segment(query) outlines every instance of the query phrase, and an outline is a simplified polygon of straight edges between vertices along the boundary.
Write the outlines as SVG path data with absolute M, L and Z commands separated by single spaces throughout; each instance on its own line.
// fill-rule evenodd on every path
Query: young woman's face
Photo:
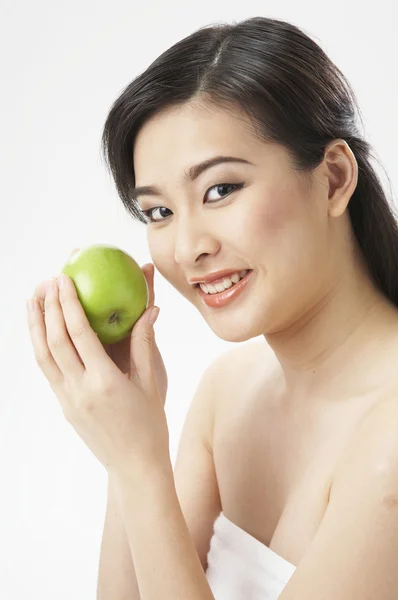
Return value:
M 216 335 L 224 340 L 238 342 L 275 331 L 288 325 L 316 303 L 327 280 L 330 252 L 327 209 L 327 189 L 314 179 L 310 188 L 304 176 L 293 171 L 286 150 L 280 146 L 259 141 L 250 131 L 250 124 L 241 113 L 232 114 L 216 109 L 206 109 L 187 104 L 160 114 L 146 123 L 140 131 L 134 147 L 134 162 L 136 186 L 154 186 L 159 189 L 160 196 L 140 195 L 138 201 L 142 211 L 152 210 L 153 221 L 147 224 L 148 243 L 152 261 L 160 273 L 185 297 L 195 305 Z M 253 269 L 250 281 L 242 294 L 222 308 L 210 308 L 202 300 L 197 289 L 189 283 L 188 279 L 224 269 L 235 271 Z M 205 170 L 192 182 L 185 181 L 182 174 L 192 166 L 219 155 L 241 158 L 252 164 L 226 162 Z

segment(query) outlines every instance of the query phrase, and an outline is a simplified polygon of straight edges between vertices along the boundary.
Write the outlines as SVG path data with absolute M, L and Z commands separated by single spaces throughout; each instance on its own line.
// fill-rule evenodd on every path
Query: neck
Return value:
M 272 348 L 281 366 L 283 374 L 283 392 L 289 402 L 318 400 L 322 397 L 327 399 L 336 398 L 352 393 L 358 393 L 359 387 L 365 390 L 379 385 L 386 379 L 382 367 L 386 360 L 386 352 L 397 351 L 398 347 L 396 334 L 398 330 L 398 309 L 377 289 L 363 265 L 357 264 L 346 270 L 344 277 L 313 306 L 295 322 L 282 330 L 265 335 L 266 341 Z

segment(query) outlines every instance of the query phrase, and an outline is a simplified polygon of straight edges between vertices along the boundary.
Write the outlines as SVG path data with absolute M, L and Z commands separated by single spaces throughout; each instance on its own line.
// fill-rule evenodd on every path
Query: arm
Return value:
M 212 593 L 180 506 L 174 483 L 172 467 L 168 457 L 159 458 L 156 463 L 136 464 L 126 473 L 119 473 L 119 481 L 116 488 L 134 564 L 141 597 L 142 600 L 215 600 Z
M 140 596 L 130 549 L 125 528 L 119 508 L 115 491 L 115 482 L 108 477 L 108 493 L 106 513 L 101 545 L 97 591 L 97 600 L 140 600 Z
M 224 374 L 231 368 L 231 353 L 227 352 L 215 360 L 205 371 L 200 381 L 188 412 L 182 432 L 173 476 L 169 460 L 163 462 L 163 468 L 151 465 L 141 471 L 141 477 L 137 477 L 137 469 L 133 469 L 119 481 L 118 495 L 135 567 L 142 600 L 162 599 L 185 600 L 214 600 L 206 578 L 207 556 L 215 520 L 222 510 L 212 452 L 213 428 L 220 383 L 224 381 Z M 134 518 L 137 513 L 141 519 Z
M 217 396 L 217 384 L 220 379 L 220 370 L 227 361 L 221 356 L 215 360 L 203 374 L 192 401 L 182 431 L 174 471 L 175 487 L 182 510 L 204 572 L 207 567 L 207 555 L 213 530 L 213 524 L 222 509 L 214 466 L 211 447 L 212 443 L 215 402 Z M 101 551 L 97 595 L 97 600 L 140 600 L 139 590 L 130 548 L 123 519 L 116 496 L 116 481 L 109 480 L 108 489 L 108 500 Z

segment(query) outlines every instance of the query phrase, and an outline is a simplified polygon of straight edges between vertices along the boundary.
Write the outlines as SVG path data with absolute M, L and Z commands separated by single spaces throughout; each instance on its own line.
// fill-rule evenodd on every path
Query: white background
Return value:
M 111 243 L 130 253 L 141 266 L 150 259 L 144 226 L 132 221 L 124 209 L 100 156 L 100 137 L 109 108 L 124 87 L 166 49 L 204 24 L 235 21 L 254 16 L 274 17 L 292 22 L 318 42 L 350 80 L 359 100 L 369 140 L 392 181 L 394 200 L 397 181 L 397 34 L 393 0 L 367 4 L 363 2 L 275 1 L 216 2 L 158 1 L 135 2 L 87 0 L 69 0 L 65 2 L 2 0 L 0 4 L 0 45 L 1 74 L 0 113 L 1 174 L 0 253 L 1 266 L 0 391 L 0 600 L 72 600 L 95 600 L 100 547 L 106 502 L 106 473 L 64 418 L 57 399 L 34 361 L 26 321 L 25 302 L 40 281 L 58 274 L 73 248 L 96 243 Z M 195 309 L 156 272 L 155 278 L 156 304 L 162 308 L 156 325 L 157 339 L 170 377 L 166 409 L 170 432 L 170 452 L 174 464 L 181 428 L 196 386 L 207 364 L 234 345 L 216 338 Z

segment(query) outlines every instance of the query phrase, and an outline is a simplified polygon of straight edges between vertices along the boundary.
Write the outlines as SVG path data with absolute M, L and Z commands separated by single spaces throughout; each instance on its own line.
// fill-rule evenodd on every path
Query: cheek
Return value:
M 319 226 L 304 210 L 300 208 L 302 200 L 297 197 L 297 192 L 285 190 L 283 195 L 279 194 L 270 199 L 268 190 L 264 202 L 252 203 L 252 211 L 245 211 L 244 217 L 239 221 L 239 227 L 236 231 L 237 239 L 245 240 L 245 252 L 254 265 L 263 270 L 278 290 L 291 288 L 295 288 L 314 272 L 324 260 L 324 242 L 320 239 Z
M 244 211 L 240 219 L 236 219 L 235 230 L 236 239 L 246 240 L 248 245 L 247 249 L 253 254 L 252 259 L 263 257 L 263 264 L 271 266 L 275 259 L 285 248 L 291 247 L 296 232 L 297 234 L 299 216 L 293 207 L 291 202 L 286 201 L 283 197 L 272 198 L 267 190 L 262 199 L 260 194 L 259 199 L 249 204 L 250 208 Z

